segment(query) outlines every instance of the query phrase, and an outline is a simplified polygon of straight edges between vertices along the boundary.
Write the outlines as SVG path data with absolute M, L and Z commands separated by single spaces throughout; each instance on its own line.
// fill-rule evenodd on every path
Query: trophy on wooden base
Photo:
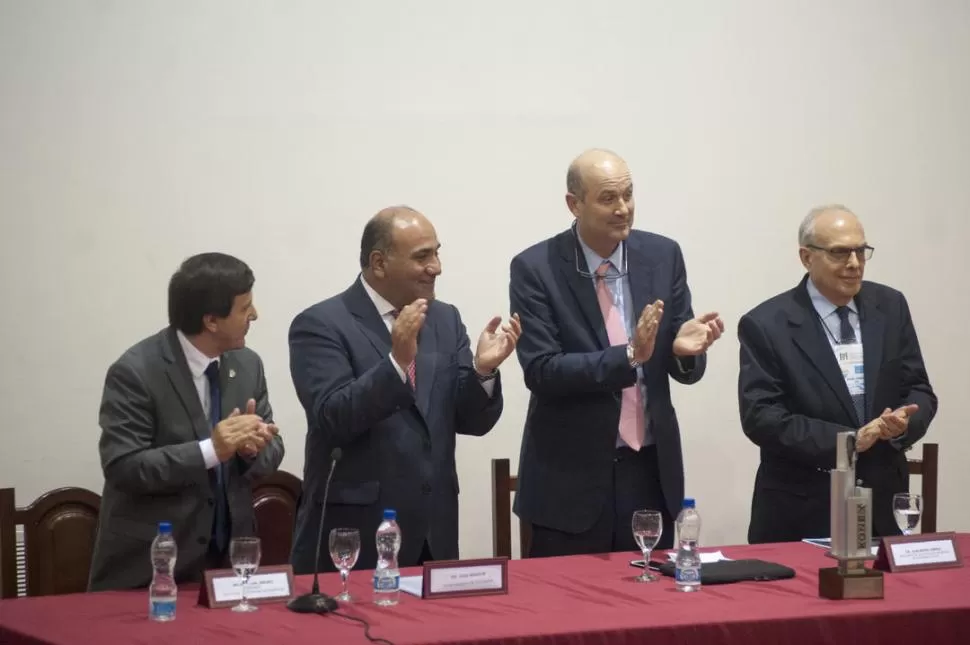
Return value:
M 872 491 L 856 481 L 856 432 L 842 432 L 837 437 L 836 468 L 831 471 L 831 549 L 826 555 L 837 560 L 837 567 L 819 569 L 819 597 L 831 599 L 883 599 L 883 573 L 866 567 L 866 561 L 875 559 L 871 552 Z

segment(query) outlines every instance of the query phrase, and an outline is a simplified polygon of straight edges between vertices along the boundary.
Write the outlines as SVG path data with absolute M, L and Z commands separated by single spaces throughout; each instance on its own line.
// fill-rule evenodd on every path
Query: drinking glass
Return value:
M 251 537 L 232 538 L 230 545 L 230 560 L 233 570 L 241 580 L 241 599 L 239 603 L 231 608 L 234 612 L 251 612 L 257 610 L 257 606 L 248 602 L 246 595 L 246 587 L 250 578 L 257 570 L 261 557 L 261 547 L 259 538 Z
M 912 493 L 896 493 L 893 498 L 893 509 L 896 522 L 898 526 L 904 535 L 911 535 L 920 520 L 922 505 L 922 499 L 921 495 Z
M 639 582 L 650 582 L 658 579 L 649 572 L 650 555 L 662 535 L 662 517 L 660 512 L 651 510 L 638 510 L 633 513 L 632 520 L 632 529 L 634 537 L 643 554 L 644 564 L 643 573 L 635 579 Z
M 333 528 L 329 535 L 329 546 L 330 554 L 333 564 L 340 572 L 343 588 L 342 592 L 335 597 L 338 601 L 349 602 L 353 600 L 348 590 L 349 571 L 356 565 L 360 549 L 360 530 L 347 528 Z

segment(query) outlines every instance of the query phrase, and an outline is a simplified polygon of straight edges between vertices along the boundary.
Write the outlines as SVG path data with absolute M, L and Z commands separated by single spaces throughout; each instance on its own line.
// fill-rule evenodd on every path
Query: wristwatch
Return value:
M 493 368 L 493 370 L 487 374 L 483 375 L 479 372 L 477 367 L 477 363 L 473 361 L 473 368 L 476 376 L 480 383 L 484 383 L 492 380 L 496 378 L 499 373 L 497 368 Z
M 636 369 L 641 366 L 641 362 L 634 359 L 634 348 L 631 342 L 627 346 L 627 359 L 631 369 Z

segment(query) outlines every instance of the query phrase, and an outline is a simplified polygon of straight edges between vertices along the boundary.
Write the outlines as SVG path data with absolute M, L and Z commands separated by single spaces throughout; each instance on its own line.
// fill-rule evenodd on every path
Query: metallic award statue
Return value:
M 856 441 L 854 432 L 842 432 L 837 438 L 836 468 L 831 471 L 831 548 L 827 555 L 837 560 L 838 567 L 819 569 L 819 596 L 831 599 L 856 599 L 883 598 L 883 572 L 866 568 L 865 561 L 876 559 L 871 553 L 871 489 L 861 487 L 861 481 L 856 482 Z

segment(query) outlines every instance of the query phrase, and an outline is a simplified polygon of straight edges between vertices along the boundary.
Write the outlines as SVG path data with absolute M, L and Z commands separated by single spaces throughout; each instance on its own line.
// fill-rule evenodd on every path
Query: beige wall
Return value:
M 217 248 L 241 256 L 254 267 L 260 317 L 249 342 L 265 359 L 273 405 L 287 442 L 286 470 L 302 473 L 304 421 L 288 375 L 286 328 L 299 309 L 342 290 L 354 279 L 360 230 L 367 217 L 384 205 L 405 202 L 422 210 L 436 223 L 444 248 L 440 297 L 458 305 L 475 334 L 492 314 L 507 312 L 508 261 L 518 250 L 569 225 L 562 195 L 567 161 L 586 146 L 610 146 L 627 157 L 635 174 L 639 226 L 675 237 L 683 246 L 697 310 L 719 309 L 729 330 L 712 352 L 704 381 L 673 393 L 682 422 L 689 494 L 698 497 L 706 544 L 744 542 L 757 452 L 740 431 L 736 404 L 737 320 L 744 311 L 800 279 L 795 230 L 802 215 L 816 203 L 843 201 L 862 215 L 876 253 L 867 275 L 907 293 L 941 408 L 929 436 L 943 445 L 940 526 L 970 531 L 968 446 L 961 410 L 968 388 L 966 253 L 970 204 L 970 5 L 962 0 L 888 3 L 880 1 L 588 2 L 181 2 L 0 0 L 0 213 L 2 217 L 2 399 L 5 415 L 0 452 L 0 485 L 15 485 L 21 502 L 59 484 L 99 488 L 97 408 L 105 369 L 127 346 L 164 325 L 166 280 L 183 257 Z M 464 556 L 490 552 L 489 458 L 517 458 L 527 398 L 517 363 L 505 367 L 506 414 L 488 438 L 459 440 Z

